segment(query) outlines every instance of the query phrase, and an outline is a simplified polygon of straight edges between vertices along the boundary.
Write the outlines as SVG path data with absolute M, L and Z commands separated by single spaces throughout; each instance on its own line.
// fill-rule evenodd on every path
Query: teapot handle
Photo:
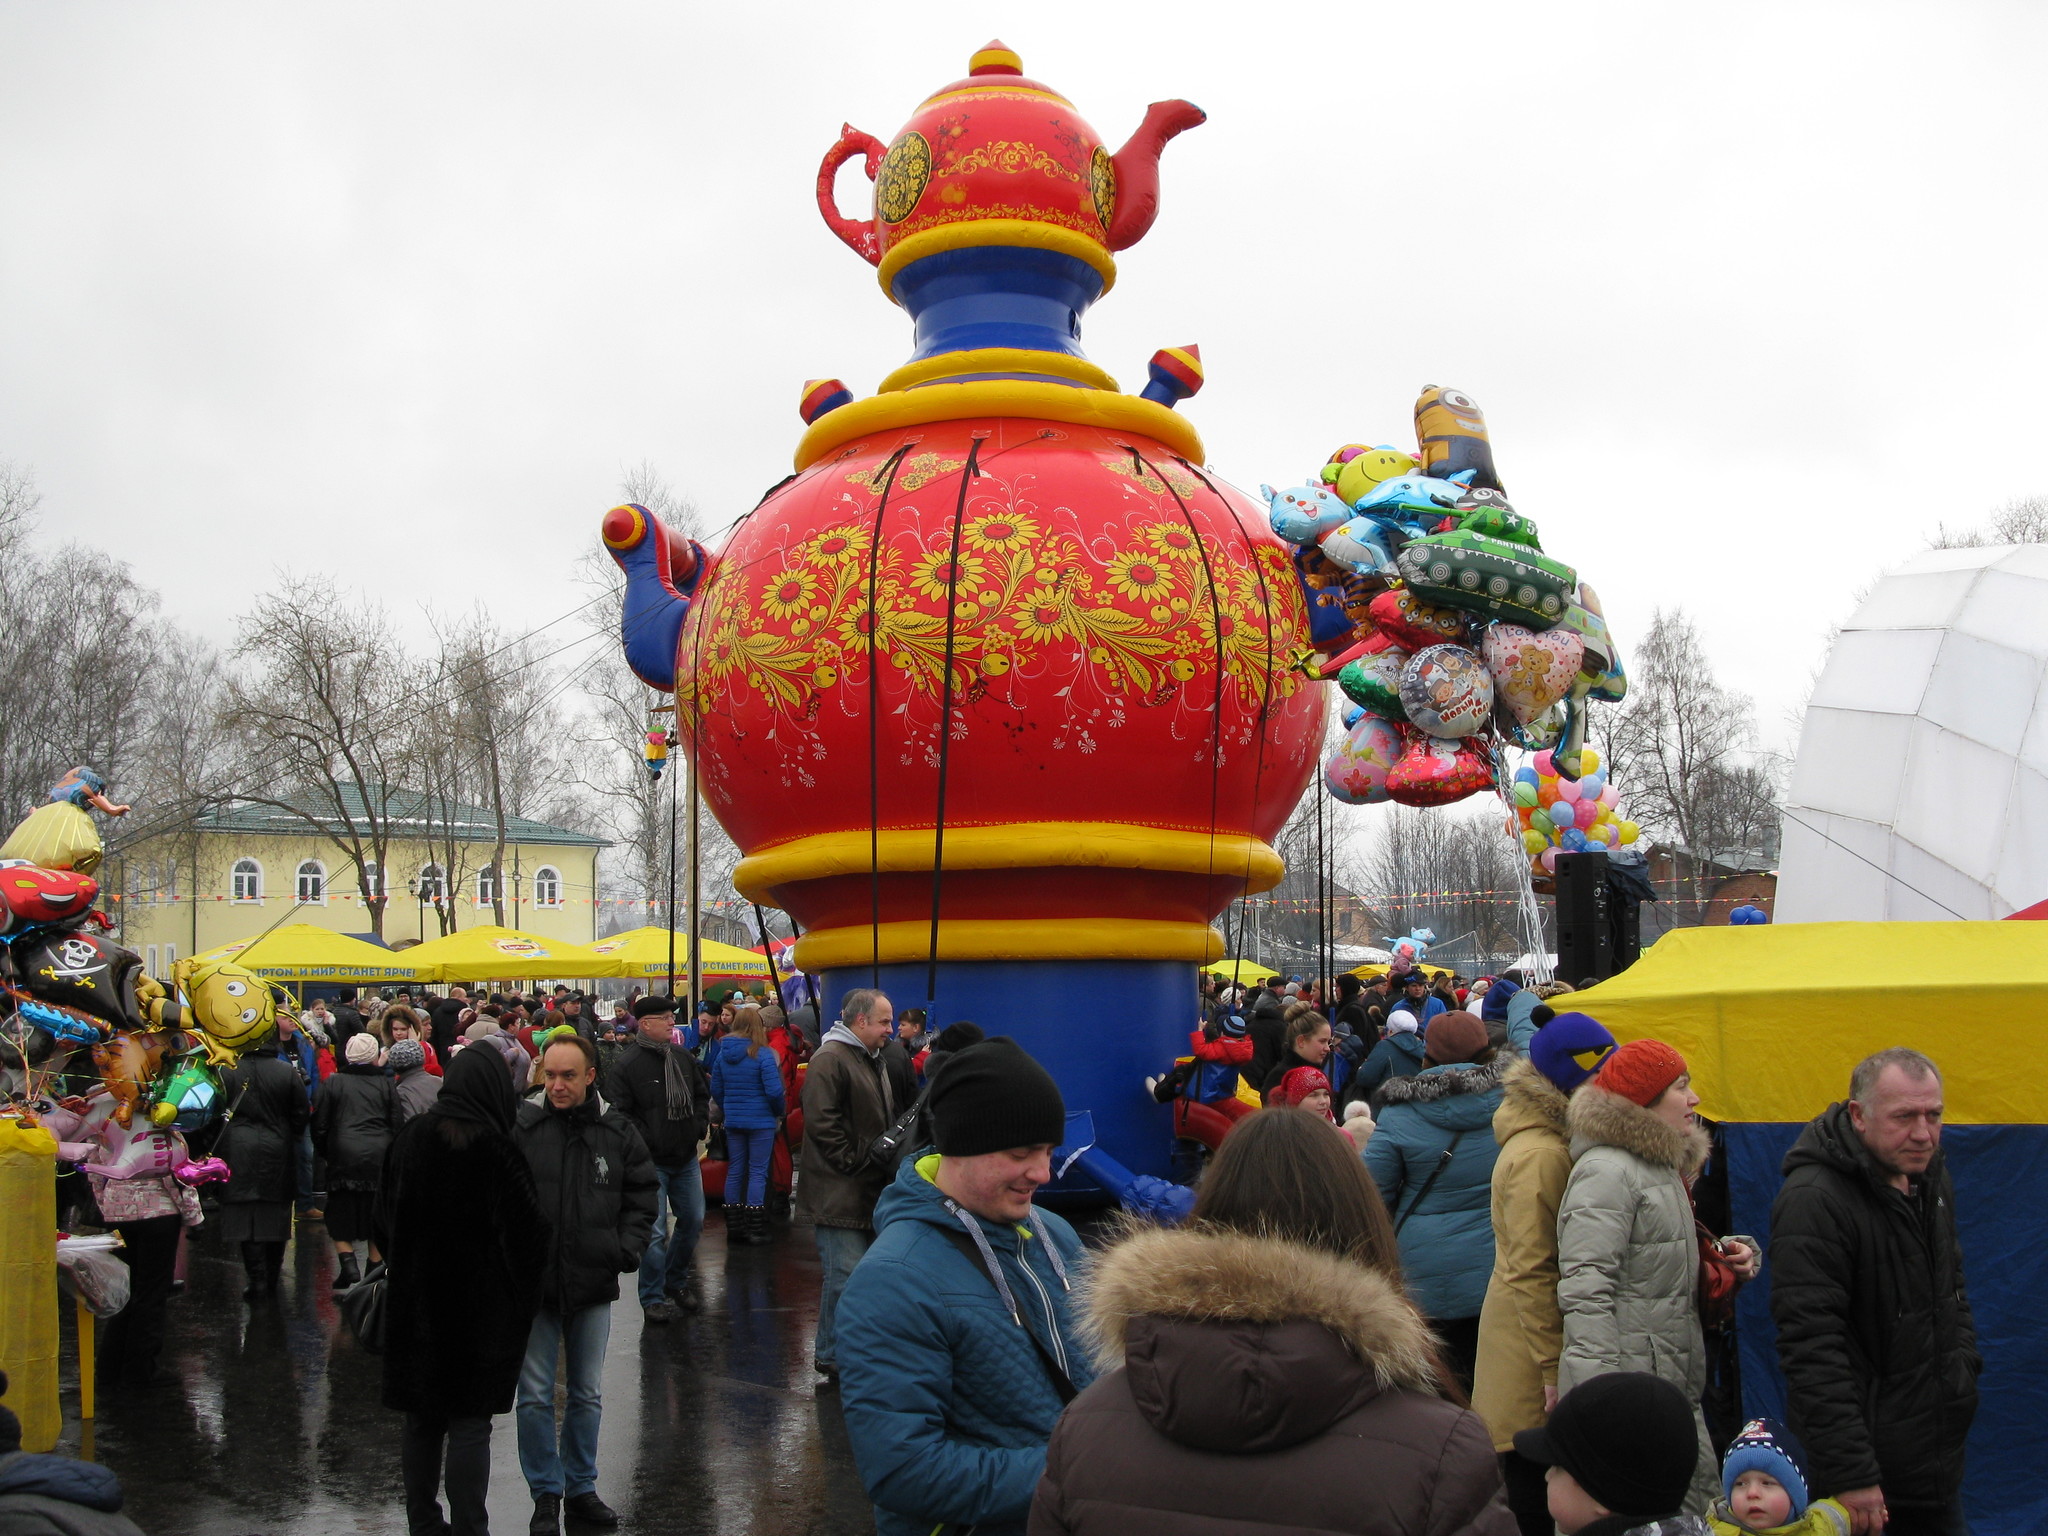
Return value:
M 849 125 L 843 125 L 841 137 L 827 152 L 820 166 L 816 187 L 818 207 L 825 222 L 842 241 L 871 264 L 879 265 L 881 257 L 880 241 L 871 219 L 858 221 L 846 218 L 838 210 L 835 198 L 835 179 L 841 165 L 856 154 L 865 154 L 865 171 L 871 181 L 875 178 L 887 148 L 872 136 Z

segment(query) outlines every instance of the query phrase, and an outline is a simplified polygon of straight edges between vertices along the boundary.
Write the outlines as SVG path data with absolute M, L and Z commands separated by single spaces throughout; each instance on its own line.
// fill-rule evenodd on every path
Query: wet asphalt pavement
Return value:
M 63 1453 L 86 1455 L 113 1468 L 125 1483 L 128 1515 L 150 1536 L 402 1536 L 405 1527 L 398 1473 L 398 1417 L 379 1404 L 380 1362 L 357 1348 L 341 1320 L 333 1291 L 334 1255 L 319 1223 L 303 1223 L 287 1257 L 280 1297 L 252 1305 L 243 1301 L 240 1258 L 201 1230 L 190 1248 L 186 1290 L 171 1301 L 166 1384 L 127 1398 L 102 1396 L 88 1434 L 77 1418 L 76 1367 L 65 1327 Z M 598 1492 L 623 1515 L 622 1531 L 757 1536 L 871 1532 L 873 1521 L 852 1462 L 834 1389 L 818 1389 L 809 1362 L 820 1274 L 810 1228 L 777 1223 L 770 1246 L 726 1248 L 722 1218 L 714 1206 L 697 1255 L 705 1309 L 666 1326 L 645 1325 L 628 1275 L 615 1310 L 605 1370 Z M 513 1415 L 493 1420 L 490 1512 L 495 1536 L 523 1536 L 532 1507 L 518 1465 Z

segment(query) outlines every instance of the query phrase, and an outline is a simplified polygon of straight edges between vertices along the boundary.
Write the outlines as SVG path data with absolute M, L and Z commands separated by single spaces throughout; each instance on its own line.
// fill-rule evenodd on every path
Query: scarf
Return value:
M 631 1046 L 659 1053 L 663 1069 L 663 1080 L 666 1102 L 666 1118 L 672 1122 L 689 1118 L 693 1112 L 692 1098 L 688 1076 L 677 1050 L 670 1046 L 648 1040 L 636 1032 L 628 1041 Z
M 511 1131 L 519 1105 L 502 1058 L 495 1051 L 479 1052 L 466 1050 L 456 1053 L 445 1069 L 442 1087 L 429 1113 L 480 1125 L 506 1134 Z

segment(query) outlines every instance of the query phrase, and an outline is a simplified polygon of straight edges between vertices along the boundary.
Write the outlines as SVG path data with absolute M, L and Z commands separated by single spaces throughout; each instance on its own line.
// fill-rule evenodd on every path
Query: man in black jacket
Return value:
M 577 1034 L 554 1038 L 541 1055 L 546 1102 L 522 1104 L 514 1134 L 532 1172 L 541 1211 L 551 1223 L 551 1238 L 542 1276 L 542 1308 L 534 1320 L 519 1380 L 516 1411 L 520 1463 L 535 1505 L 529 1530 L 535 1536 L 555 1536 L 563 1513 L 586 1525 L 615 1528 L 619 1517 L 595 1493 L 602 1369 L 619 1275 L 636 1270 L 652 1229 L 659 1184 L 645 1143 L 632 1119 L 607 1107 L 595 1090 L 596 1048 Z M 563 1357 L 569 1399 L 558 1437 L 554 1411 L 558 1355 Z
M 634 1120 L 649 1148 L 659 1186 L 652 1235 L 638 1267 L 638 1295 L 646 1321 L 659 1325 L 673 1321 L 677 1307 L 694 1312 L 702 1306 L 693 1259 L 705 1221 L 705 1198 L 697 1151 L 708 1129 L 709 1089 L 703 1067 L 691 1053 L 672 1042 L 676 1001 L 667 995 L 638 998 L 632 1006 L 637 1031 L 610 1049 L 601 1089 L 607 1102 Z
M 1849 1101 L 1832 1106 L 1807 1126 L 1783 1163 L 1785 1182 L 1772 1208 L 1772 1308 L 1793 1429 L 1806 1443 L 1813 1495 L 1833 1497 L 1850 1510 L 1856 1536 L 1961 1536 L 1964 1441 L 1974 1416 L 1981 1367 L 1956 1234 L 1953 1188 L 1940 1153 L 1942 1082 L 1934 1062 L 1916 1051 L 1896 1047 L 1868 1057 L 1853 1071 Z

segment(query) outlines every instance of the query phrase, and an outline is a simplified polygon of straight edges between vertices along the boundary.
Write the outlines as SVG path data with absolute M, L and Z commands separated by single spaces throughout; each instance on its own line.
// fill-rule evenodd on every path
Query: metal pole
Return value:
M 667 940 L 666 986 L 670 996 L 674 995 L 676 978 L 675 957 L 677 858 L 678 786 L 672 785 L 669 836 L 667 894 L 665 917 Z M 693 791 L 695 782 L 693 773 L 690 781 Z
M 688 790 L 689 945 L 688 962 L 688 981 L 692 1013 L 702 993 L 701 904 L 701 854 L 699 833 L 700 795 L 696 755 L 691 756 Z M 693 716 L 692 734 L 694 739 L 695 725 Z

